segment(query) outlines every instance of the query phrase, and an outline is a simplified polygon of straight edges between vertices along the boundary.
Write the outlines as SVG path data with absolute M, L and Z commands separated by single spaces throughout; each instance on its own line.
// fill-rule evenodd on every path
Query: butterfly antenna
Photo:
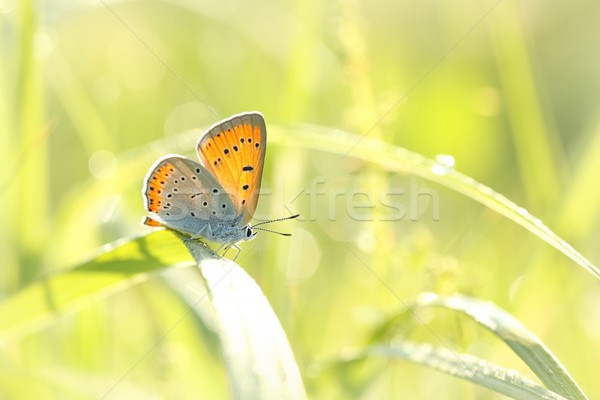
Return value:
M 291 216 L 290 216 L 262 222 L 256 224 L 252 226 L 253 229 L 258 226 L 265 224 L 282 221 L 287 220 L 294 219 L 300 216 L 300 214 L 296 214 Z M 279 232 L 274 232 L 277 233 Z
M 267 229 L 261 228 L 252 228 L 259 231 L 263 231 L 278 234 L 284 236 L 293 236 L 289 233 L 284 233 Z

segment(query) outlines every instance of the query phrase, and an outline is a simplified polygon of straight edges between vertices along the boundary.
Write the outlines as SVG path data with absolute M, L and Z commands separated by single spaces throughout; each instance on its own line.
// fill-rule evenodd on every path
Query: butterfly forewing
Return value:
M 146 223 L 153 226 L 161 224 L 167 227 L 194 235 L 201 234 L 203 229 L 209 224 L 230 219 L 235 220 L 234 205 L 222 186 L 208 170 L 201 165 L 185 157 L 172 155 L 159 159 L 149 171 L 145 181 L 144 192 L 145 207 L 152 217 Z
M 248 224 L 256 209 L 261 183 L 266 146 L 266 128 L 263 116 L 259 113 L 252 112 L 236 115 L 211 127 L 199 141 L 197 147 L 199 157 L 205 166 L 222 186 L 229 195 L 238 216 L 241 216 L 244 224 Z

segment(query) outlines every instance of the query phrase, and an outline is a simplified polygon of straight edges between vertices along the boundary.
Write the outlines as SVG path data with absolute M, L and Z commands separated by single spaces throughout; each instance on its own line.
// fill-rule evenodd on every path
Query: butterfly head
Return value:
M 244 233 L 243 240 L 247 241 L 252 239 L 256 236 L 257 232 L 254 231 L 250 225 L 246 225 L 244 229 Z
M 294 219 L 300 216 L 298 213 L 294 215 L 290 216 L 262 222 L 258 223 L 253 226 L 249 225 L 245 227 L 246 230 L 244 240 L 249 240 L 253 238 L 258 233 L 255 231 L 263 231 L 278 234 L 284 236 L 292 236 L 288 233 L 284 233 L 264 228 L 265 227 L 258 227 L 261 225 L 292 219 Z

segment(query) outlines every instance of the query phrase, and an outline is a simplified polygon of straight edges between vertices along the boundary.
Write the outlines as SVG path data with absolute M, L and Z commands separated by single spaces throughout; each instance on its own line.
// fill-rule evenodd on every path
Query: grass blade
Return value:
M 123 290 L 148 278 L 149 274 L 170 266 L 185 264 L 190 265 L 190 257 L 178 239 L 171 232 L 162 231 L 112 246 L 107 246 L 101 255 L 72 269 L 42 278 L 7 298 L 0 305 L 0 337 L 12 337 L 30 333 L 43 328 L 54 321 L 60 316 L 79 309 L 103 296 L 107 296 L 119 290 Z
M 216 256 L 211 250 L 200 242 L 182 238 L 196 261 L 205 280 L 208 291 L 208 298 L 214 309 L 216 321 L 212 321 L 220 338 L 225 363 L 229 375 L 233 397 L 237 399 L 302 399 L 306 397 L 298 367 L 285 334 L 273 310 L 255 281 L 236 263 Z
M 531 369 L 549 389 L 567 398 L 577 400 L 587 398 L 566 370 L 546 346 L 534 334 L 529 331 L 514 317 L 491 303 L 459 295 L 444 297 L 429 293 L 421 296 L 417 302 L 419 307 L 433 306 L 445 308 L 460 312 L 490 330 L 506 343 Z
M 535 400 L 544 399 L 566 399 L 561 396 L 520 375 L 516 372 L 466 354 L 457 355 L 454 351 L 442 348 L 437 348 L 427 344 L 418 344 L 407 342 L 401 342 L 388 346 L 380 345 L 369 348 L 356 359 L 371 356 L 380 356 L 388 358 L 399 358 L 432 368 L 450 375 L 470 381 L 484 387 L 517 399 Z
M 294 129 L 279 129 L 275 127 L 270 130 L 270 142 L 303 147 L 338 154 L 342 157 L 346 156 L 349 150 L 354 150 L 349 154 L 355 158 L 375 163 L 389 171 L 413 174 L 437 183 L 466 196 L 497 212 L 523 227 L 561 252 L 600 280 L 600 270 L 586 258 L 544 224 L 525 209 L 490 188 L 455 170 L 452 166 L 442 165 L 421 155 L 393 145 L 367 137 L 362 137 L 339 130 L 327 128 L 311 126 Z

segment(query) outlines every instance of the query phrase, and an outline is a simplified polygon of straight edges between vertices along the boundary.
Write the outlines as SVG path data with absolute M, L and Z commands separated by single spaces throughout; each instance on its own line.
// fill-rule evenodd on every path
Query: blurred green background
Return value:
M 323 373 L 324 364 L 348 350 L 361 346 L 377 326 L 421 292 L 462 293 L 492 301 L 515 315 L 556 354 L 590 398 L 600 397 L 597 381 L 600 355 L 600 286 L 589 274 L 529 232 L 462 195 L 418 178 L 397 175 L 352 157 L 360 145 L 344 156 L 297 147 L 285 132 L 301 123 L 343 129 L 432 157 L 442 153 L 454 156 L 457 169 L 503 194 L 529 210 L 597 265 L 600 261 L 600 72 L 600 3 L 592 0 L 556 1 L 445 2 L 276 0 L 243 1 L 66 1 L 0 0 L 0 158 L 3 162 L 0 225 L 0 297 L 6 298 L 47 273 L 66 269 L 97 254 L 104 244 L 149 232 L 139 224 L 144 213 L 141 192 L 144 174 L 157 157 L 172 152 L 194 157 L 194 143 L 204 128 L 234 113 L 259 109 L 276 135 L 268 147 L 263 187 L 269 192 L 260 200 L 257 218 L 274 218 L 298 211 L 304 218 L 272 227 L 295 234 L 291 239 L 263 233 L 244 246 L 238 262 L 258 281 L 287 333 L 311 398 L 497 398 L 491 391 L 406 362 L 372 361 L 375 374 L 359 378 Z M 130 373 L 107 398 L 149 399 L 220 398 L 228 391 L 216 343 L 206 339 L 194 319 L 183 320 L 139 364 L 135 365 L 187 309 L 180 296 L 158 276 L 65 316 L 43 331 L 0 342 L 0 394 L 7 398 L 98 399 L 134 365 Z M 456 348 L 532 376 L 517 358 L 491 335 L 455 316 L 432 314 L 426 323 Z M 348 193 L 360 191 L 378 199 L 382 194 L 404 189 L 408 196 L 417 187 L 437 193 L 440 221 L 432 219 L 434 204 L 423 204 L 417 218 L 388 222 L 380 205 L 365 214 L 365 222 L 348 217 Z M 402 334 L 416 341 L 436 342 L 430 331 L 417 325 Z M 316 181 L 324 194 L 313 198 L 306 194 Z

